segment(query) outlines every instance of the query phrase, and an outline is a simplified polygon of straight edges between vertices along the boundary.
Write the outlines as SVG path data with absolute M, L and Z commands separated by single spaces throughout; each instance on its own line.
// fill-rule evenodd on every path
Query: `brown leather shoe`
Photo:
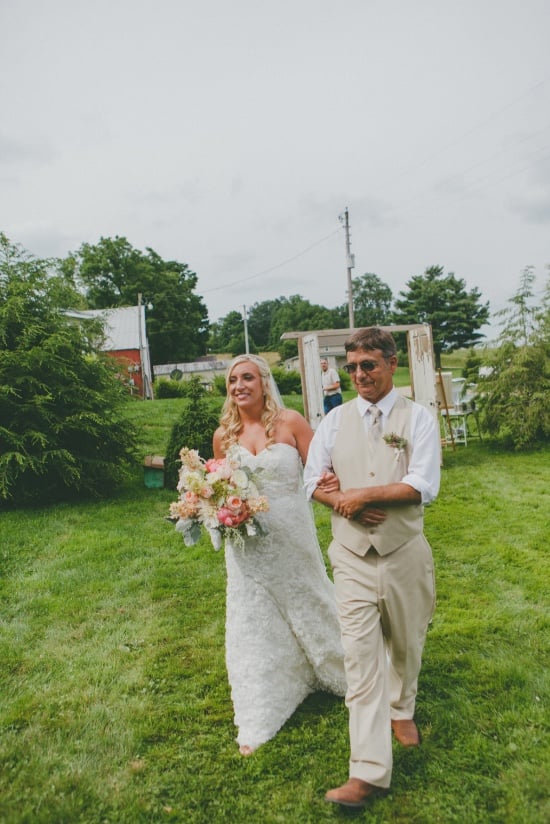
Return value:
M 376 792 L 379 788 L 369 784 L 361 779 L 355 778 L 350 778 L 345 784 L 338 788 L 328 791 L 325 796 L 326 801 L 342 805 L 347 807 L 358 808 L 364 807 L 369 796 Z
M 415 721 L 411 719 L 409 720 L 392 720 L 391 725 L 394 735 L 401 745 L 405 747 L 412 747 L 420 745 L 420 737 Z

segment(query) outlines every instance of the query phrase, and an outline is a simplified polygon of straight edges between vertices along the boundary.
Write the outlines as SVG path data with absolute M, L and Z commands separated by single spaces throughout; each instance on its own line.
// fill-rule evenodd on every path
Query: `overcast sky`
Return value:
M 296 294 L 331 308 L 347 302 L 345 235 L 339 217 L 348 207 L 356 276 L 373 271 L 397 294 L 412 276 L 437 263 L 478 289 L 496 311 L 516 292 L 523 267 L 533 264 L 542 291 L 550 256 L 550 0 L 231 0 L 0 0 L 0 230 L 36 256 L 62 256 L 102 237 L 124 236 L 138 249 L 152 248 L 164 258 L 185 262 L 198 276 L 197 292 L 205 298 L 211 321 L 256 302 Z

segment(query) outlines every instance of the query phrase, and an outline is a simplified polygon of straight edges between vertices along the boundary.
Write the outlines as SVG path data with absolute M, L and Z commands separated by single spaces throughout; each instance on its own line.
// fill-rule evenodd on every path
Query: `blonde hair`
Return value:
M 232 360 L 226 371 L 225 379 L 227 394 L 222 410 L 220 420 L 221 442 L 224 452 L 237 441 L 242 429 L 242 423 L 238 408 L 229 392 L 229 380 L 233 370 L 238 364 L 249 362 L 255 365 L 258 369 L 260 376 L 263 390 L 264 402 L 261 419 L 266 435 L 266 447 L 274 444 L 274 432 L 276 423 L 281 411 L 281 407 L 278 403 L 273 388 L 273 377 L 268 363 L 261 357 L 250 354 L 238 356 Z

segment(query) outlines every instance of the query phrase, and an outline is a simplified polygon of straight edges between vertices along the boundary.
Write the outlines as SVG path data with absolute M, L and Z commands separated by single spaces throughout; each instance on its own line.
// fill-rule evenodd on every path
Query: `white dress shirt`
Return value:
M 340 378 L 338 372 L 334 369 L 329 367 L 326 371 L 322 371 L 322 383 L 324 394 L 331 396 L 340 393 Z M 338 383 L 338 388 L 327 391 L 326 387 L 333 386 Z
M 425 407 L 417 403 L 413 403 L 411 419 L 411 455 L 407 474 L 400 480 L 420 492 L 422 504 L 429 504 L 438 495 L 440 480 L 440 437 L 435 419 Z M 310 500 L 321 476 L 327 470 L 332 471 L 331 455 L 340 425 L 342 410 L 341 406 L 334 409 L 322 419 L 310 444 L 307 461 L 304 471 L 304 485 L 307 495 Z M 381 410 L 380 423 L 383 431 L 389 414 L 398 396 L 397 390 L 394 388 L 375 405 Z M 370 424 L 370 416 L 367 411 L 371 404 L 359 396 L 354 400 L 367 428 Z

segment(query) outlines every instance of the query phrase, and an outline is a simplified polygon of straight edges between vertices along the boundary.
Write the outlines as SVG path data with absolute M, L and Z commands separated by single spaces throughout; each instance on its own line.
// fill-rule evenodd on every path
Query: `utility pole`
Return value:
M 349 217 L 348 208 L 346 207 L 344 214 L 344 220 L 340 215 L 340 221 L 344 223 L 346 242 L 346 253 L 347 275 L 348 308 L 349 316 L 349 328 L 354 329 L 354 311 L 353 302 L 352 279 L 352 274 L 351 270 L 355 267 L 355 262 L 354 257 L 351 253 L 350 243 L 349 222 Z
M 247 306 L 243 305 L 243 317 L 244 325 L 245 347 L 245 353 L 249 355 L 249 342 L 248 337 L 247 314 L 246 307 Z

